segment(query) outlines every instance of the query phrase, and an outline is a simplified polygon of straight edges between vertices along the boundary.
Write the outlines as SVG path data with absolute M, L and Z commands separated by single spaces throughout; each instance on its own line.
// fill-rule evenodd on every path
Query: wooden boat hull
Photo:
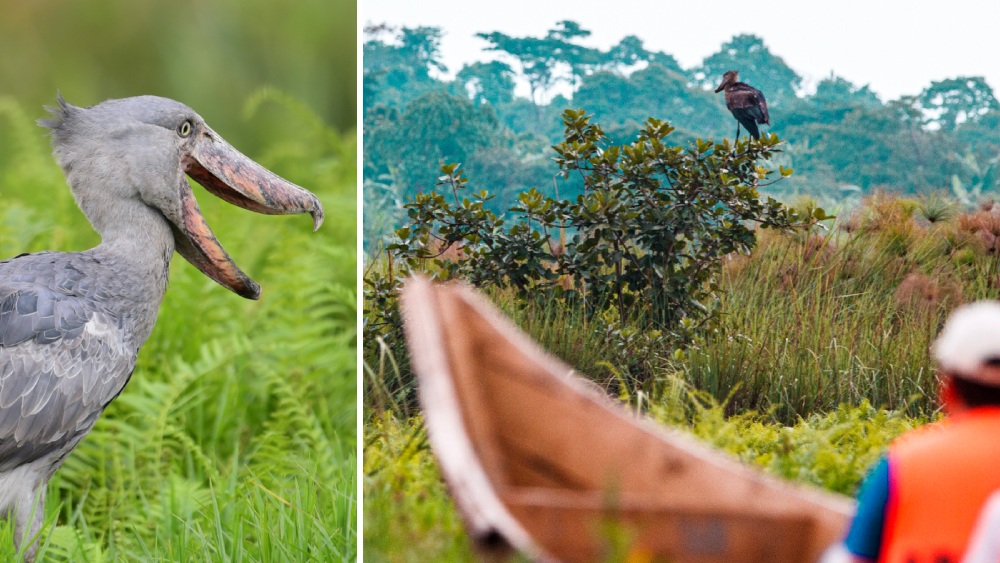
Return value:
M 768 476 L 682 434 L 635 417 L 546 353 L 470 289 L 460 285 L 437 285 L 416 277 L 405 284 L 403 302 L 407 337 L 430 443 L 475 545 L 486 552 L 501 553 L 515 549 L 536 560 L 599 561 L 622 555 L 636 561 L 715 562 L 815 562 L 826 547 L 839 540 L 855 507 L 852 500 L 814 488 L 793 485 Z

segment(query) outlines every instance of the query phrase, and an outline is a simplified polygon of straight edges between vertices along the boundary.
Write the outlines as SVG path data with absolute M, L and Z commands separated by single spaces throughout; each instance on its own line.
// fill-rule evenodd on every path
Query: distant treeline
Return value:
M 1000 190 L 1000 105 L 991 87 L 979 76 L 945 78 L 931 83 L 920 94 L 883 102 L 869 89 L 833 75 L 820 81 L 812 94 L 802 95 L 802 78 L 755 35 L 737 35 L 695 67 L 684 69 L 671 54 L 646 50 L 638 37 L 629 36 L 605 51 L 580 45 L 590 32 L 571 21 L 560 22 L 543 37 L 513 37 L 497 32 L 479 34 L 499 60 L 465 65 L 451 82 L 434 78 L 447 70 L 440 57 L 441 28 L 371 26 L 364 31 L 364 158 L 366 243 L 395 223 L 400 203 L 405 197 L 434 187 L 441 163 L 461 162 L 474 187 L 496 193 L 495 208 L 504 210 L 520 190 L 535 187 L 550 193 L 555 189 L 551 146 L 564 138 L 560 116 L 564 108 L 586 109 L 616 143 L 631 141 L 646 117 L 666 118 L 677 129 L 670 138 L 678 145 L 697 138 L 733 137 L 736 126 L 720 95 L 712 92 L 726 70 L 738 70 L 741 79 L 761 89 L 767 96 L 773 131 L 788 143 L 777 164 L 792 167 L 796 174 L 780 184 L 779 196 L 808 195 L 827 205 L 879 189 L 912 194 L 946 190 L 970 204 Z M 517 79 L 530 85 L 530 99 L 514 95 Z M 574 185 L 557 185 L 563 197 L 573 194 Z M 572 91 L 572 99 L 554 93 L 559 85 Z

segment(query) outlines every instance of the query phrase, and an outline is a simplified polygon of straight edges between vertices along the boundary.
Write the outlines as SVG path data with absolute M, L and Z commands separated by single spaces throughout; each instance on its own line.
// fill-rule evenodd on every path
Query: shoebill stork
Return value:
M 741 124 L 754 139 L 760 139 L 758 124 L 769 124 L 769 116 L 765 97 L 761 91 L 745 83 L 738 81 L 738 71 L 730 70 L 724 74 L 722 82 L 715 91 L 716 93 L 725 90 L 725 97 L 726 105 L 738 122 L 736 137 L 738 141 Z
M 63 461 L 91 429 L 102 412 L 126 385 L 135 366 L 137 354 L 152 330 L 167 286 L 170 260 L 175 251 L 213 280 L 244 298 L 257 299 L 261 289 L 230 258 L 204 219 L 186 177 L 190 176 L 212 194 L 244 209 L 267 214 L 311 213 L 315 231 L 324 219 L 321 204 L 314 194 L 275 175 L 236 150 L 207 125 L 197 112 L 178 102 L 152 95 L 107 101 L 87 109 L 68 104 L 60 97 L 52 118 L 38 122 L 51 130 L 53 150 L 77 203 L 102 240 L 97 247 L 81 252 L 41 252 L 22 255 L 0 262 L 0 517 L 13 517 L 16 546 L 29 541 L 26 560 L 33 561 L 37 546 L 33 539 L 41 528 L 46 484 Z

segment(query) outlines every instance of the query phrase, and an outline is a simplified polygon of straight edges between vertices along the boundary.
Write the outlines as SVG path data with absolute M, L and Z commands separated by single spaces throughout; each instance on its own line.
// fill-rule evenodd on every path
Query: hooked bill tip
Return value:
M 313 219 L 314 227 L 313 231 L 315 232 L 319 229 L 323 222 L 324 216 L 322 208 L 317 209 L 317 210 L 310 212 Z
M 242 297 L 253 300 L 259 300 L 261 293 L 261 289 L 259 285 L 251 279 L 245 287 L 233 291 Z
M 318 198 L 313 194 L 308 194 L 312 197 L 313 205 L 309 212 L 313 219 L 314 226 L 312 232 L 316 232 L 322 224 L 324 219 L 324 213 L 322 204 Z

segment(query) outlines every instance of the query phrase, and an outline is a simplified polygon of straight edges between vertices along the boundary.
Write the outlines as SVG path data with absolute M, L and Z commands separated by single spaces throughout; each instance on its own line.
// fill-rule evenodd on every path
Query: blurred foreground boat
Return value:
M 639 419 L 573 374 L 570 367 L 551 357 L 470 289 L 459 285 L 436 285 L 418 278 L 409 280 L 402 292 L 406 331 L 430 444 L 475 546 L 485 556 L 508 555 L 515 549 L 538 561 L 603 561 L 613 556 L 633 561 L 798 563 L 817 560 L 826 547 L 839 540 L 855 507 L 852 500 L 817 489 L 793 485 L 765 475 L 678 432 Z

